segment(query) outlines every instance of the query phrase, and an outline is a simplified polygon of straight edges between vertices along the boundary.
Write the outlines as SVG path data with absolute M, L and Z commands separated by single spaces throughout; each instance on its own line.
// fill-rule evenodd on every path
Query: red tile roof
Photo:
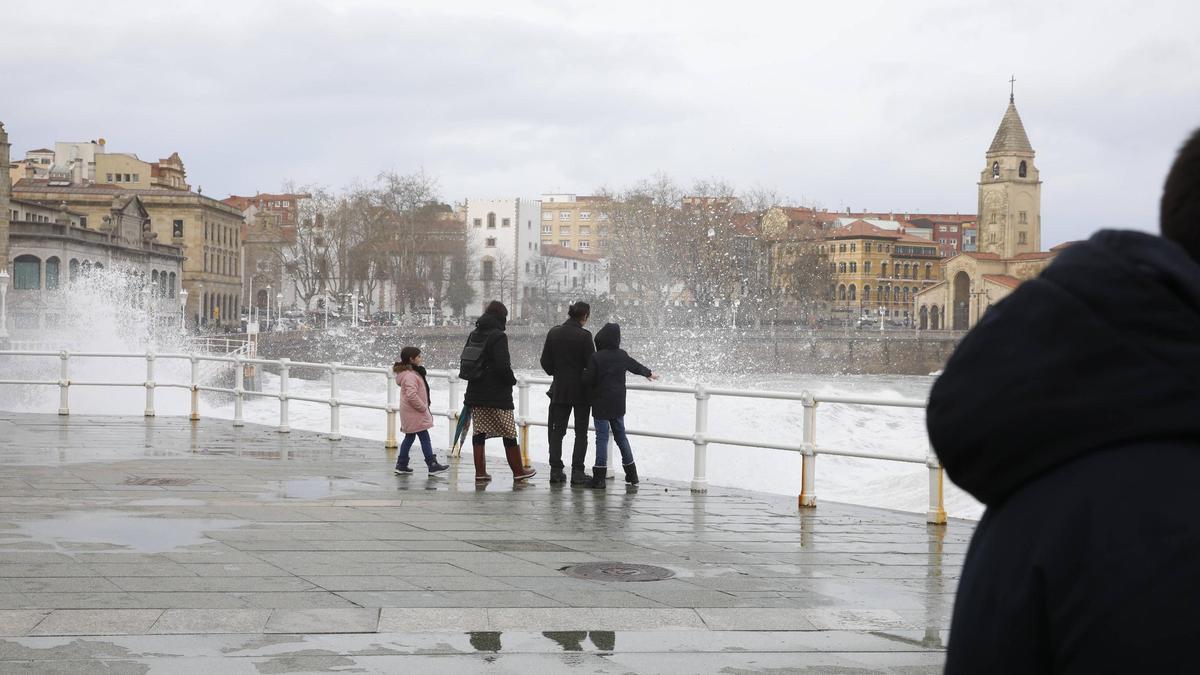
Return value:
M 546 256 L 572 259 L 590 262 L 598 262 L 603 259 L 600 255 L 578 251 L 569 248 L 551 244 L 542 244 L 540 248 L 541 255 Z
M 1013 260 L 1034 260 L 1050 258 L 1055 256 L 1056 252 L 1029 252 L 1015 255 Z
M 1080 240 L 1073 240 L 1061 243 L 1053 247 L 1051 247 L 1050 251 L 1055 252 L 1059 252 L 1076 243 L 1080 243 Z
M 963 254 L 979 260 L 1000 260 L 1001 258 L 998 254 L 985 252 L 969 251 L 965 251 L 961 253 Z
M 996 275 L 986 274 L 982 277 L 987 281 L 988 281 L 1011 288 L 1015 288 L 1021 284 L 1022 280 L 1016 278 L 1008 275 Z

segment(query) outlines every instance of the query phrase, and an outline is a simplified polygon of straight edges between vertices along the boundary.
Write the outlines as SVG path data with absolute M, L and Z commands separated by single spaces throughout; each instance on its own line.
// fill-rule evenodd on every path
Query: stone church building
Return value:
M 966 330 L 974 326 L 988 307 L 1005 297 L 1024 281 L 1037 276 L 1051 261 L 1064 244 L 1047 251 L 1041 251 L 1041 180 L 1034 162 L 1035 155 L 1011 95 L 1010 102 L 986 155 L 986 162 L 978 184 L 978 251 L 960 253 L 945 262 L 943 280 L 919 292 L 916 297 L 915 306 L 919 328 L 934 330 Z

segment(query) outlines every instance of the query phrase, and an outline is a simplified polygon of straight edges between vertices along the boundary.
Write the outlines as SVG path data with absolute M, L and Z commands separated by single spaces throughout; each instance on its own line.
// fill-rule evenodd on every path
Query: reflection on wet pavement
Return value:
M 70 512 L 53 518 L 14 521 L 17 527 L 14 535 L 32 542 L 50 544 L 59 549 L 76 550 L 124 549 L 146 553 L 164 553 L 212 541 L 204 533 L 216 530 L 226 530 L 246 525 L 245 521 L 230 520 L 166 518 L 147 517 L 119 512 Z

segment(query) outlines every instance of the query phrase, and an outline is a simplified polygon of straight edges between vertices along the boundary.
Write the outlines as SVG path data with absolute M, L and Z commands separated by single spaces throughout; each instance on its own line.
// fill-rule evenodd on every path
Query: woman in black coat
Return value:
M 499 301 L 492 301 L 476 322 L 476 328 L 468 338 L 468 344 L 482 341 L 484 345 L 480 360 L 484 371 L 477 377 L 469 380 L 463 402 L 471 408 L 473 456 L 477 483 L 486 483 L 492 479 L 487 473 L 484 446 L 486 439 L 499 437 L 503 439 L 506 457 L 515 480 L 525 480 L 534 476 L 537 471 L 523 466 L 520 448 L 516 439 L 516 431 L 513 413 L 514 406 L 512 388 L 517 382 L 512 368 L 507 338 L 504 332 L 508 310 Z
M 586 486 L 592 488 L 604 488 L 607 469 L 607 447 L 610 432 L 622 455 L 622 462 L 628 484 L 638 484 L 638 478 L 634 457 L 625 431 L 624 418 L 626 411 L 626 373 L 633 373 L 655 381 L 659 378 L 620 348 L 620 326 L 616 323 L 607 323 L 596 333 L 595 342 L 597 350 L 590 360 L 588 369 L 584 372 L 584 383 L 591 393 L 593 419 L 596 432 L 596 465 L 593 469 L 593 476 Z

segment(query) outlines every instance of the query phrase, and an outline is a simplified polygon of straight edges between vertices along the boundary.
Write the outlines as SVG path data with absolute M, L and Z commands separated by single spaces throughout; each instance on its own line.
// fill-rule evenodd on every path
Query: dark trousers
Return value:
M 572 457 L 572 468 L 584 468 L 588 441 L 588 429 L 590 404 L 563 404 L 551 403 L 549 407 L 548 420 L 548 435 L 550 462 L 552 468 L 563 469 L 564 465 L 562 458 L 562 445 L 569 419 L 574 414 L 574 443 Z

